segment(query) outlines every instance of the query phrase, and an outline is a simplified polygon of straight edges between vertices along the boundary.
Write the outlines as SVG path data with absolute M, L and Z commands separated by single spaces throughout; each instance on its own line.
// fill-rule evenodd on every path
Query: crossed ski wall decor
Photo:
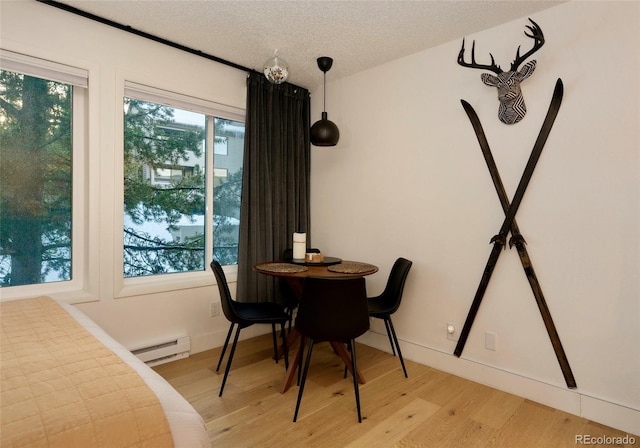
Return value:
M 460 357 L 484 295 L 499 257 L 506 244 L 506 237 L 510 231 L 512 236 L 509 242 L 509 247 L 516 246 L 522 265 L 532 290 L 568 388 L 575 388 L 576 384 L 573 374 L 554 324 L 525 245 L 526 243 L 518 228 L 515 218 L 518 209 L 559 110 L 563 95 L 563 85 L 562 80 L 558 78 L 554 91 L 550 106 L 512 201 L 510 203 L 479 119 L 475 111 L 470 104 L 463 100 L 461 102 L 470 120 L 475 132 L 497 193 L 505 214 L 505 218 L 498 234 L 491 239 L 493 247 L 455 349 L 454 354 Z

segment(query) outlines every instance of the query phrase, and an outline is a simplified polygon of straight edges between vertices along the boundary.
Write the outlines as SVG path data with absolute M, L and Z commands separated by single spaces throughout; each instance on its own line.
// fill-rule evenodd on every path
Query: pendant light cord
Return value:
M 323 74 L 323 112 L 326 112 L 326 71 L 324 71 Z

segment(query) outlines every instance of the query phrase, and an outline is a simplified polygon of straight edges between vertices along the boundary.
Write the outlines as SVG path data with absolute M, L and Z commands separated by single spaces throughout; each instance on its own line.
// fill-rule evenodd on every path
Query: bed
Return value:
M 203 420 L 188 402 L 159 375 L 112 338 L 93 321 L 72 305 L 60 303 L 48 297 L 0 302 L 1 333 L 0 340 L 0 444 L 3 448 L 18 447 L 105 447 L 195 448 L 211 446 Z

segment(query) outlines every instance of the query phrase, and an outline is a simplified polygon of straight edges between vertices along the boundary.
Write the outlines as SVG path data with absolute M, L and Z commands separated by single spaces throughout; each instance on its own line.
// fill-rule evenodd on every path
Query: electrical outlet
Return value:
M 446 327 L 447 333 L 447 339 L 449 340 L 456 341 L 459 339 L 459 335 L 457 327 L 457 325 L 449 322 Z
M 485 334 L 485 349 L 495 351 L 496 349 L 496 343 L 497 335 L 496 333 L 487 331 Z
M 210 317 L 220 316 L 218 315 L 220 314 L 219 307 L 219 302 L 210 302 Z

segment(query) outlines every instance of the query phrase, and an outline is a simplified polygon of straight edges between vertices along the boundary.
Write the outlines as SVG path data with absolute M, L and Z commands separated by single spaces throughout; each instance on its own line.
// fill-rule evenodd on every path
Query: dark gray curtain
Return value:
M 279 283 L 272 277 L 252 271 L 256 263 L 281 259 L 283 251 L 292 246 L 293 232 L 305 232 L 310 244 L 310 180 L 310 143 L 309 139 L 310 119 L 310 100 L 308 90 L 287 83 L 276 85 L 269 83 L 264 76 L 258 73 L 251 73 L 247 80 L 247 97 L 243 177 L 239 243 L 237 300 L 246 302 L 259 301 L 280 302 Z

